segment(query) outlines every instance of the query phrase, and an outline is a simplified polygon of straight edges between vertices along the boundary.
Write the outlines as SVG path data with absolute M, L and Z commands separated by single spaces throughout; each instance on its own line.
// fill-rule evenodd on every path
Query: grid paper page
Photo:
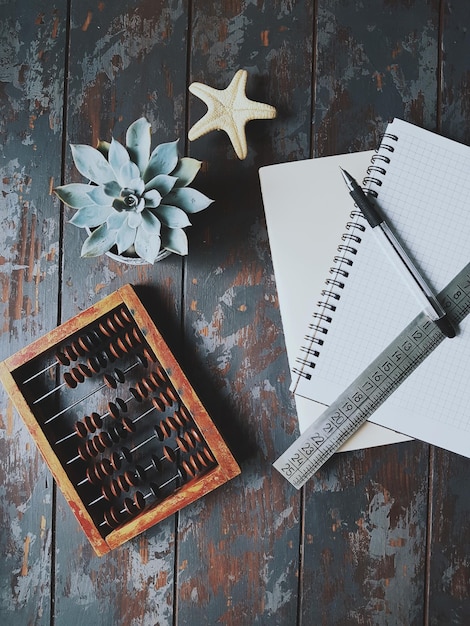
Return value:
M 393 146 L 393 153 L 383 148 L 378 153 L 391 158 L 380 186 L 369 185 L 378 192 L 378 203 L 400 239 L 434 290 L 438 293 L 470 260 L 470 148 L 461 145 L 399 120 L 395 120 L 387 129 L 387 134 L 397 135 L 398 140 L 384 138 L 383 144 Z M 366 226 L 348 277 L 344 281 L 344 288 L 337 290 L 341 295 L 330 324 L 326 324 L 327 334 L 321 335 L 324 341 L 316 367 L 310 371 L 311 379 L 300 378 L 295 389 L 296 393 L 328 405 L 346 388 L 422 309 L 381 249 L 370 229 Z M 470 331 L 465 319 L 455 339 L 444 341 L 369 420 L 408 435 L 465 455 L 470 456 L 470 386 L 467 381 L 470 370 Z

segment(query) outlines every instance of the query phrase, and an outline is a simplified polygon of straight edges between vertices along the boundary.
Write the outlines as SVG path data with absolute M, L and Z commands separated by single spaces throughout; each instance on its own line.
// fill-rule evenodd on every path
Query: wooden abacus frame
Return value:
M 0 363 L 0 378 L 17 410 L 30 432 L 74 514 L 97 554 L 101 556 L 233 478 L 240 473 L 239 467 L 204 407 L 132 287 L 126 285 Z M 40 363 L 42 358 L 58 350 L 67 342 L 73 342 L 80 332 L 108 316 L 123 306 L 132 318 L 132 323 L 139 331 L 142 341 L 163 370 L 179 403 L 190 416 L 191 422 L 202 436 L 206 446 L 204 456 L 212 459 L 207 468 L 194 464 L 199 469 L 180 486 L 168 495 L 145 508 L 106 533 L 102 531 L 90 512 L 90 508 L 79 494 L 69 469 L 55 449 L 43 425 L 44 420 L 25 388 L 22 377 L 32 363 Z

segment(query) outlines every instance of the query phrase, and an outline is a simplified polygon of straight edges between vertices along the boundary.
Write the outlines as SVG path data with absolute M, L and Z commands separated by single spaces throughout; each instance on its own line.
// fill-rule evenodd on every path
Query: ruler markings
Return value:
M 445 338 L 436 325 L 422 311 L 395 339 L 281 456 L 273 465 L 288 480 L 297 488 L 302 487 L 307 481 L 431 353 Z M 439 298 L 454 323 L 459 323 L 470 313 L 470 263 L 450 283 L 441 293 Z

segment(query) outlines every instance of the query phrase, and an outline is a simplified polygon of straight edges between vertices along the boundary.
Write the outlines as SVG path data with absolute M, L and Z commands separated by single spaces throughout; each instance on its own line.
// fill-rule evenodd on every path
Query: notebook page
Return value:
M 362 178 L 374 151 L 367 151 L 298 161 L 266 166 L 260 169 L 259 173 L 269 239 L 286 347 L 291 372 L 295 367 L 299 347 L 302 343 L 309 317 L 318 300 L 333 259 L 333 254 L 353 206 L 352 201 L 345 185 L 337 184 L 340 165 L 347 168 L 352 175 Z M 341 451 L 394 443 L 407 438 L 392 431 L 367 423 L 342 446 Z M 300 432 L 304 431 L 324 410 L 324 405 L 295 396 Z
M 397 120 L 388 126 L 387 132 L 398 136 L 398 141 L 392 143 L 394 150 L 379 192 L 378 203 L 420 269 L 437 293 L 470 261 L 470 148 Z M 366 226 L 349 277 L 345 280 L 340 299 L 310 380 L 300 377 L 295 393 L 329 404 L 341 393 L 420 311 L 420 307 L 404 284 L 400 276 L 381 250 L 371 230 Z M 470 387 L 467 382 L 470 371 L 470 338 L 465 321 L 461 326 L 457 338 L 445 341 L 369 420 L 416 438 L 468 455 L 470 426 Z

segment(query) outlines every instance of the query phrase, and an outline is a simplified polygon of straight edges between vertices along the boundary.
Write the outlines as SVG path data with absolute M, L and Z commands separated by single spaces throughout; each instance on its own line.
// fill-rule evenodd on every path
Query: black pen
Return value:
M 430 318 L 446 336 L 450 338 L 455 337 L 456 333 L 444 309 L 406 252 L 401 245 L 377 208 L 367 196 L 354 178 L 346 171 L 340 168 L 351 196 L 368 222 L 382 247 L 402 276 L 415 296 L 422 305 L 425 311 Z

